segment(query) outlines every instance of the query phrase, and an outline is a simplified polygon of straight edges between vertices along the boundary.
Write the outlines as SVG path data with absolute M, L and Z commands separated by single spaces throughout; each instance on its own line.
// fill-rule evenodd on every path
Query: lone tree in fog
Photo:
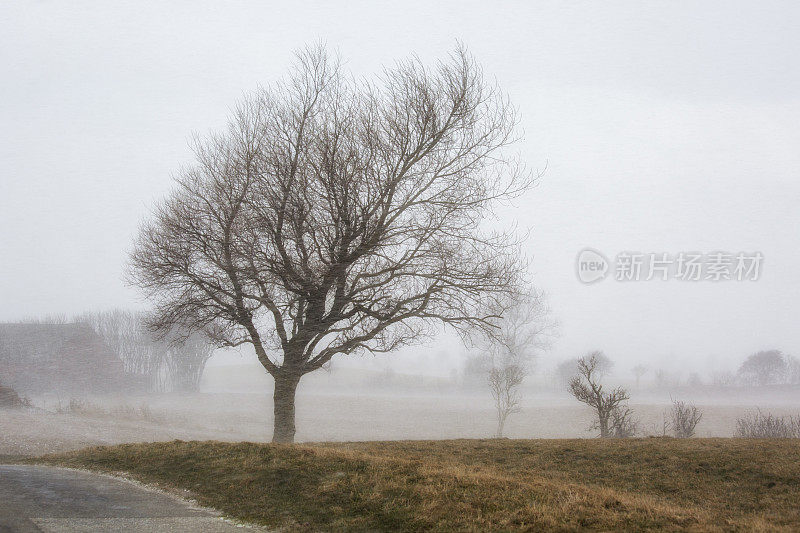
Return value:
M 528 373 L 538 351 L 547 348 L 551 336 L 555 331 L 555 323 L 541 293 L 533 292 L 509 304 L 500 321 L 497 329 L 487 342 L 485 348 L 485 354 L 488 360 L 486 366 L 490 390 L 494 401 L 497 419 L 496 437 L 502 438 L 507 417 L 520 410 L 521 395 L 519 388 Z
M 577 400 L 590 406 L 595 410 L 597 418 L 596 425 L 602 438 L 632 436 L 635 431 L 635 424 L 632 420 L 632 413 L 624 404 L 629 398 L 627 391 L 620 387 L 607 392 L 599 382 L 599 378 L 602 374 L 602 369 L 608 360 L 601 352 L 595 351 L 578 360 L 578 374 L 570 380 L 569 388 L 571 393 Z
M 516 239 L 511 232 L 489 231 L 481 228 L 494 207 L 528 189 L 534 179 L 506 155 L 506 148 L 516 140 L 516 113 L 503 94 L 484 80 L 479 66 L 460 46 L 448 59 L 429 69 L 413 59 L 386 70 L 373 84 L 347 77 L 321 46 L 300 53 L 288 79 L 245 97 L 235 110 L 226 131 L 195 142 L 196 163 L 178 173 L 176 190 L 159 206 L 153 220 L 142 228 L 131 257 L 130 280 L 142 287 L 155 306 L 151 326 L 160 332 L 201 330 L 220 346 L 252 345 L 262 365 L 274 378 L 274 442 L 292 442 L 295 434 L 295 392 L 302 375 L 320 368 L 335 355 L 361 351 L 386 352 L 422 339 L 443 322 L 465 334 L 477 330 L 493 331 L 503 302 L 518 292 L 525 268 Z
M 760 351 L 750 356 L 743 362 L 738 371 L 739 376 L 747 383 L 762 386 L 771 385 L 783 382 L 787 377 L 788 363 L 781 351 L 777 350 Z
M 641 377 L 648 372 L 648 368 L 643 365 L 636 365 L 631 370 L 634 375 L 636 382 L 636 388 L 639 389 Z

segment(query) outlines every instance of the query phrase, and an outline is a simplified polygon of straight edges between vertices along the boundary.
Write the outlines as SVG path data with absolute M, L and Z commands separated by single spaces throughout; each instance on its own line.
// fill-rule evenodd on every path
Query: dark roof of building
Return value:
M 122 363 L 114 352 L 89 325 L 75 323 L 59 324 L 37 323 L 0 323 L 0 380 L 6 379 L 19 386 L 21 390 L 45 390 L 59 384 L 92 387 L 92 382 L 106 382 L 122 373 Z

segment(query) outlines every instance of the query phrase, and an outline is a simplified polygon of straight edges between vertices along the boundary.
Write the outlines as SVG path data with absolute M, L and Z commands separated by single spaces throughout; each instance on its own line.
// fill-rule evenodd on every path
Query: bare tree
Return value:
M 580 359 L 578 363 L 578 374 L 570 382 L 570 391 L 576 399 L 592 407 L 596 412 L 597 417 L 596 426 L 600 431 L 600 437 L 605 438 L 617 436 L 632 436 L 627 434 L 631 430 L 635 430 L 635 424 L 632 420 L 631 413 L 622 403 L 629 399 L 628 393 L 621 386 L 606 393 L 603 387 L 599 382 L 598 368 L 602 367 L 603 361 L 608 359 L 601 352 L 595 351 Z
M 703 417 L 703 412 L 693 404 L 673 399 L 671 413 L 671 426 L 676 438 L 689 438 L 694 436 L 696 427 Z
M 575 376 L 579 374 L 579 368 L 580 358 L 574 357 L 563 361 L 557 366 L 556 371 L 557 377 L 562 387 L 569 388 L 570 383 Z M 613 362 L 601 352 L 595 352 L 595 366 L 594 375 L 598 378 L 602 377 L 608 373 L 613 366 Z
M 75 321 L 89 325 L 103 340 L 122 361 L 125 373 L 132 377 L 137 378 L 151 391 L 164 391 L 166 384 L 164 369 L 165 359 L 168 347 L 167 343 L 155 338 L 146 328 L 144 313 L 116 309 L 108 311 L 85 313 L 76 317 Z
M 502 438 L 506 420 L 511 414 L 519 412 L 521 396 L 518 388 L 522 383 L 527 372 L 523 364 L 506 360 L 501 364 L 490 368 L 488 378 L 491 393 L 495 403 L 497 421 L 496 438 Z
M 484 346 L 487 359 L 488 380 L 497 416 L 497 424 L 496 437 L 502 438 L 506 420 L 511 414 L 519 412 L 521 397 L 520 386 L 528 373 L 538 351 L 548 348 L 552 336 L 555 332 L 556 323 L 552 320 L 550 310 L 544 300 L 544 294 L 534 291 L 508 305 L 497 328 L 488 339 Z
M 205 336 L 196 332 L 171 344 L 166 355 L 166 361 L 170 383 L 174 391 L 185 392 L 195 392 L 199 390 L 200 383 L 206 364 L 214 352 L 214 347 Z
M 736 385 L 736 377 L 731 371 L 727 370 L 720 370 L 712 373 L 711 378 L 711 384 L 716 387 L 730 387 Z
M 610 436 L 614 438 L 631 438 L 635 436 L 639 430 L 639 422 L 634 418 L 632 410 L 626 406 L 620 405 L 610 411 Z
M 655 384 L 658 389 L 665 389 L 668 385 L 669 376 L 666 370 L 659 368 L 654 371 L 654 378 Z
M 635 378 L 636 382 L 636 388 L 639 389 L 640 387 L 640 381 L 642 376 L 648 371 L 648 367 L 644 365 L 636 365 L 631 370 Z
M 175 390 L 185 392 L 196 391 L 207 362 L 213 354 L 214 347 L 208 338 L 197 332 L 187 335 L 180 335 L 172 332 L 161 338 L 154 336 L 147 328 L 145 313 L 117 309 L 108 311 L 84 313 L 76 317 L 75 321 L 89 325 L 117 355 L 122 360 L 125 372 L 130 376 L 140 379 L 150 391 L 164 392 L 171 387 Z
M 598 377 L 604 377 L 612 370 L 614 366 L 614 362 L 601 351 L 593 352 L 595 359 L 595 375 Z
M 564 360 L 557 365 L 555 372 L 559 387 L 568 388 L 571 381 L 578 373 L 578 366 L 580 359 L 576 357 Z
M 227 131 L 195 142 L 196 163 L 177 175 L 178 187 L 158 209 L 153 220 L 142 228 L 130 260 L 130 280 L 141 287 L 156 307 L 150 324 L 160 332 L 201 330 L 220 346 L 252 345 L 262 365 L 274 377 L 274 442 L 292 442 L 295 434 L 295 392 L 302 376 L 323 366 L 335 355 L 360 351 L 387 352 L 432 335 L 436 323 L 444 323 L 463 333 L 492 329 L 499 316 L 493 309 L 519 290 L 526 267 L 513 232 L 486 231 L 484 222 L 494 207 L 528 189 L 534 178 L 505 153 L 517 138 L 515 110 L 498 88 L 485 82 L 480 68 L 462 47 L 431 69 L 412 59 L 387 69 L 374 84 L 348 78 L 321 46 L 300 53 L 290 78 L 246 97 L 235 110 Z

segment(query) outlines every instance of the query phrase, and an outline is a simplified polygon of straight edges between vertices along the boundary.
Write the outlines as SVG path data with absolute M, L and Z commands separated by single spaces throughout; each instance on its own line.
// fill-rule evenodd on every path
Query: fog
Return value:
M 537 186 L 499 213 L 499 226 L 515 225 L 528 236 L 524 245 L 534 285 L 545 293 L 559 330 L 548 349 L 538 351 L 523 388 L 521 411 L 508 420 L 509 437 L 592 437 L 591 412 L 572 398 L 556 376 L 559 363 L 601 349 L 614 363 L 606 381 L 628 388 L 644 432 L 657 434 L 671 396 L 692 400 L 706 409 L 698 436 L 731 436 L 740 415 L 759 406 L 777 414 L 797 413 L 800 392 L 790 376 L 766 387 L 719 383 L 721 374 L 735 375 L 749 355 L 769 349 L 800 357 L 799 215 L 800 185 L 800 72 L 795 55 L 800 45 L 800 7 L 791 2 L 607 3 L 576 2 L 409 2 L 381 5 L 372 2 L 286 3 L 238 2 L 224 7 L 210 2 L 124 3 L 41 1 L 0 5 L 0 261 L 0 323 L 118 309 L 147 310 L 139 290 L 122 280 L 136 230 L 173 186 L 171 174 L 192 160 L 190 134 L 220 129 L 241 94 L 283 76 L 297 49 L 320 40 L 339 53 L 355 76 L 369 76 L 415 53 L 426 64 L 446 56 L 461 40 L 491 79 L 496 79 L 519 110 L 525 135 L 518 148 L 530 169 L 543 172 Z M 489 388 L 468 381 L 466 360 L 481 350 L 444 328 L 433 340 L 386 354 L 336 355 L 330 368 L 305 377 L 298 394 L 298 440 L 485 437 L 495 432 Z M 5 416 L 0 454 L 37 453 L 95 443 L 156 438 L 270 439 L 272 382 L 250 348 L 218 350 L 206 366 L 199 392 L 85 396 L 76 410 L 67 407 L 73 394 L 31 393 L 37 411 Z M 618 281 L 613 270 L 599 283 L 583 284 L 576 274 L 578 254 L 588 247 L 612 260 L 622 253 L 761 253 L 764 259 L 757 279 Z M 649 370 L 637 386 L 630 369 L 639 363 Z

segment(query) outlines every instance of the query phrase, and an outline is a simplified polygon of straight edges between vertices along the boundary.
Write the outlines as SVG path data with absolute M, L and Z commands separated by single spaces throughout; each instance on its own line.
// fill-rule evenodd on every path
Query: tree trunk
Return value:
M 498 419 L 498 424 L 496 433 L 496 437 L 499 438 L 503 438 L 503 434 L 505 421 L 507 416 L 503 414 L 499 414 Z
M 601 438 L 610 438 L 609 424 L 608 426 L 609 419 L 608 415 L 599 414 L 599 426 L 601 434 Z
M 280 373 L 274 376 L 275 384 L 273 399 L 274 401 L 274 423 L 273 442 L 278 443 L 290 443 L 294 442 L 295 430 L 295 398 L 297 386 L 300 379 L 300 375 L 286 374 Z

